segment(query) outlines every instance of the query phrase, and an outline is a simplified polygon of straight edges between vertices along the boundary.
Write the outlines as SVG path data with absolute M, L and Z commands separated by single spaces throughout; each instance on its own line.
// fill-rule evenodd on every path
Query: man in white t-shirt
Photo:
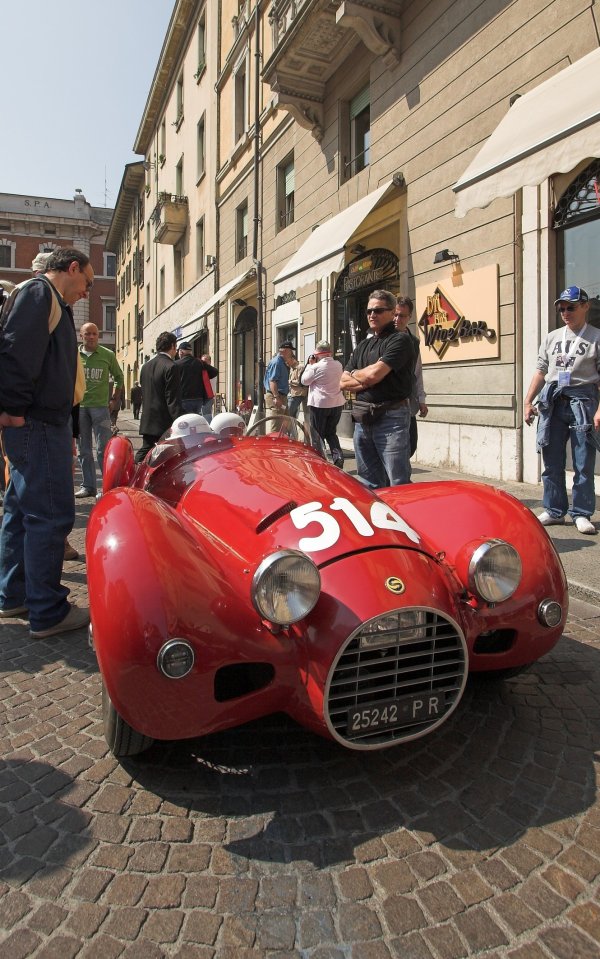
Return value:
M 537 445 L 542 454 L 544 469 L 542 474 L 544 512 L 538 517 L 543 526 L 564 524 L 567 511 L 571 515 L 579 532 L 586 534 L 596 534 L 591 518 L 595 510 L 594 471 L 596 452 L 600 447 L 600 330 L 588 325 L 589 297 L 586 291 L 576 286 L 570 286 L 561 293 L 555 303 L 564 325 L 548 334 L 540 346 L 535 372 L 525 398 L 524 407 L 524 420 L 529 426 L 539 412 Z M 566 486 L 566 445 L 570 438 L 574 475 L 571 506 L 570 510 Z M 537 395 L 537 412 L 533 404 Z

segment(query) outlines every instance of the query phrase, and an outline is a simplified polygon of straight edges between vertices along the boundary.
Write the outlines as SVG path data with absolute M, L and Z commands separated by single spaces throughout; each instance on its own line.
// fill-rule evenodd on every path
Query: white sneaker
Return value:
M 580 533 L 584 534 L 593 535 L 597 532 L 595 527 L 592 523 L 588 517 L 583 516 L 579 515 L 574 518 L 574 522 L 577 529 Z
M 564 516 L 557 517 L 553 515 L 546 511 L 544 511 L 537 517 L 540 523 L 544 526 L 558 525 L 562 525 L 566 522 Z

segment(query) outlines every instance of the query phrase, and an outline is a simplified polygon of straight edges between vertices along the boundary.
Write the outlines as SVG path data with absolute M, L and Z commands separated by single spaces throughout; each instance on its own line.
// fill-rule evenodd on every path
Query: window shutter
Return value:
M 358 93 L 350 102 L 350 119 L 352 120 L 356 118 L 363 110 L 369 106 L 370 102 L 370 87 L 366 86 L 363 90 Z

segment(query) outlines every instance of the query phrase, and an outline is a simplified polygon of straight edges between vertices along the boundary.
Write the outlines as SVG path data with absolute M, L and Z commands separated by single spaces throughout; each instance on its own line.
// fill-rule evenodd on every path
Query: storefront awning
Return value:
M 316 228 L 304 242 L 274 279 L 275 294 L 279 295 L 292 289 L 296 289 L 334 273 L 338 273 L 345 267 L 345 245 L 362 222 L 393 187 L 393 181 L 391 180 Z
M 228 294 L 244 282 L 248 277 L 254 273 L 254 267 L 248 270 L 223 285 L 213 296 L 208 299 L 194 315 L 189 322 L 193 322 L 207 315 L 212 308 L 227 298 Z
M 497 197 L 509 197 L 522 187 L 537 185 L 553 174 L 570 172 L 582 159 L 600 156 L 600 49 L 596 49 L 515 101 L 513 105 L 453 188 L 456 194 L 455 216 L 463 218 L 470 209 L 487 207 Z

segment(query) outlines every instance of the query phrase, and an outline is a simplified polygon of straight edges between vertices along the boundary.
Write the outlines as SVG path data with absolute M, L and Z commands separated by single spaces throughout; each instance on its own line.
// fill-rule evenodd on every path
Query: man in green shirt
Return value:
M 82 345 L 80 351 L 86 379 L 86 390 L 80 408 L 79 460 L 82 473 L 82 487 L 74 493 L 77 498 L 97 496 L 96 473 L 93 454 L 92 437 L 95 437 L 98 466 L 102 475 L 105 448 L 111 436 L 110 412 L 112 408 L 119 409 L 123 384 L 123 374 L 113 351 L 98 344 L 99 332 L 95 323 L 85 323 L 81 328 Z M 109 404 L 110 379 L 114 380 L 114 391 Z

